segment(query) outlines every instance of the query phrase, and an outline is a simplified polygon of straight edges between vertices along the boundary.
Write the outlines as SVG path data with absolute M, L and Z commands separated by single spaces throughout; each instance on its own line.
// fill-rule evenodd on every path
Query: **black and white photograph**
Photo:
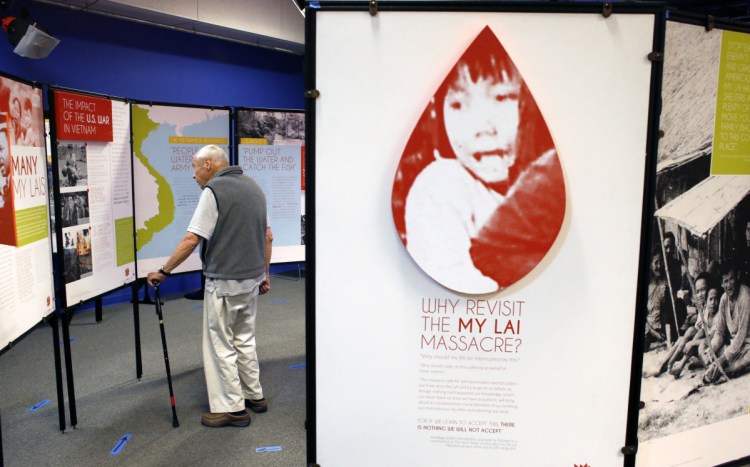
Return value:
M 61 188 L 65 188 L 79 186 L 84 186 L 88 184 L 87 155 L 86 144 L 62 143 L 58 145 L 57 152 L 59 161 L 58 166 L 60 182 Z
M 239 109 L 237 113 L 238 117 L 238 137 L 243 138 L 257 138 L 266 140 L 266 144 L 273 145 L 303 145 L 305 137 L 303 112 L 288 112 L 257 110 Z
M 641 400 L 646 404 L 639 414 L 639 438 L 642 442 L 665 437 L 747 414 L 750 403 L 750 333 L 748 327 L 750 312 L 750 177 L 711 175 L 710 171 L 719 71 L 721 30 L 707 31 L 702 27 L 670 22 L 667 28 L 664 68 L 663 106 L 656 179 L 655 210 L 648 293 Z
M 89 211 L 89 197 L 86 191 L 61 193 L 61 219 L 63 228 L 75 226 L 88 223 L 90 214 Z

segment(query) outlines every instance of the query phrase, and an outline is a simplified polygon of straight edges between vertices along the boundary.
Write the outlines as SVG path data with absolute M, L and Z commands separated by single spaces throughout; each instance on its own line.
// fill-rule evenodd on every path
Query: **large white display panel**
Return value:
M 192 155 L 207 144 L 215 144 L 225 149 L 229 155 L 229 110 L 187 106 L 146 104 L 133 104 L 133 157 L 135 196 L 136 239 L 138 270 L 138 276 L 143 278 L 162 266 L 187 231 L 188 225 L 198 201 L 201 190 L 193 178 Z M 202 265 L 197 250 L 172 272 L 176 273 L 200 270 Z
M 47 161 L 45 150 L 42 91 L 24 83 L 0 75 L 0 279 L 2 283 L 0 298 L 0 348 L 3 348 L 37 324 L 55 308 L 55 299 L 51 257 L 51 238 L 49 226 Z
M 317 463 L 323 466 L 429 465 L 433 466 L 494 465 L 622 465 L 628 401 L 640 241 L 651 64 L 646 57 L 652 49 L 653 15 L 491 13 L 379 12 L 374 18 L 366 12 L 315 12 L 315 80 L 320 95 L 315 104 L 315 314 Z M 393 222 L 391 200 L 395 174 L 407 141 L 437 88 L 468 47 L 487 25 L 515 63 L 546 121 L 562 167 L 566 200 L 564 224 L 550 252 L 529 275 L 500 292 L 478 295 L 456 293 L 426 275 L 406 251 Z M 451 344 L 463 338 L 491 344 L 474 347 Z
M 663 200 L 655 214 L 665 231 L 674 233 L 676 250 L 681 252 L 681 262 L 695 282 L 699 274 L 708 272 L 716 265 L 734 261 L 739 270 L 741 288 L 749 286 L 748 263 L 750 259 L 750 197 L 749 128 L 746 122 L 750 115 L 750 34 L 733 31 L 708 30 L 703 26 L 667 21 L 666 28 L 660 128 L 665 134 L 659 141 L 657 199 Z M 747 433 L 750 429 L 750 375 L 747 370 L 734 372 L 727 370 L 728 379 L 705 383 L 706 364 L 699 360 L 699 348 L 679 354 L 669 366 L 667 348 L 654 346 L 644 353 L 644 374 L 640 396 L 645 406 L 639 413 L 639 446 L 636 465 L 640 467 L 688 465 L 713 466 L 750 455 Z M 688 306 L 704 316 L 719 315 L 715 305 L 729 297 L 722 287 L 720 271 L 711 271 L 716 302 L 704 308 L 694 294 L 685 300 Z M 707 341 L 715 332 L 716 317 L 709 320 L 712 331 L 701 333 L 696 341 Z M 732 312 L 739 324 L 745 312 L 739 303 Z M 682 364 L 691 357 L 695 359 L 688 365 Z M 743 327 L 736 325 L 735 336 Z M 726 333 L 724 345 L 731 341 Z M 719 348 L 715 352 L 720 355 L 725 349 Z
M 58 252 L 62 251 L 62 278 L 65 285 L 65 306 L 71 306 L 133 282 L 135 278 L 135 254 L 133 204 L 130 132 L 130 106 L 127 102 L 59 90 L 53 91 L 55 115 L 54 138 L 58 185 L 56 189 L 60 215 L 58 220 L 61 231 Z

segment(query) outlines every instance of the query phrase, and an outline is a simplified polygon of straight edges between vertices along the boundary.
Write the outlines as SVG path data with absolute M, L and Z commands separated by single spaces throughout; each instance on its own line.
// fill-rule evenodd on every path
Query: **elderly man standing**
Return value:
M 739 283 L 738 270 L 736 266 L 730 264 L 726 266 L 722 274 L 722 285 L 725 291 L 720 300 L 719 309 L 715 318 L 715 333 L 711 340 L 711 345 L 704 357 L 707 361 L 711 362 L 703 376 L 703 382 L 708 383 L 718 383 L 726 381 L 726 375 L 735 376 L 750 370 L 750 288 Z
M 211 427 L 234 426 L 249 426 L 251 419 L 246 407 L 257 413 L 267 411 L 267 406 L 259 380 L 259 369 L 255 340 L 255 321 L 258 295 L 267 293 L 270 289 L 269 267 L 271 254 L 272 233 L 267 221 L 266 200 L 261 188 L 238 167 L 229 165 L 227 154 L 218 146 L 210 145 L 202 148 L 193 156 L 194 178 L 203 190 L 187 232 L 170 257 L 159 270 L 148 274 L 147 282 L 153 286 L 155 281 L 162 281 L 201 244 L 201 257 L 206 280 L 204 298 L 203 339 L 203 357 L 210 411 L 202 416 L 201 424 Z

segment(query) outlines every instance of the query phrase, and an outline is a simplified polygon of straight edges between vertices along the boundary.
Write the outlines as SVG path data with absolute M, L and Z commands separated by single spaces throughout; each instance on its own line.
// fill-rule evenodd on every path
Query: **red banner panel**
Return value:
M 112 102 L 107 99 L 71 93 L 55 91 L 55 112 L 57 136 L 58 140 L 98 141 L 105 142 L 113 142 L 112 117 Z

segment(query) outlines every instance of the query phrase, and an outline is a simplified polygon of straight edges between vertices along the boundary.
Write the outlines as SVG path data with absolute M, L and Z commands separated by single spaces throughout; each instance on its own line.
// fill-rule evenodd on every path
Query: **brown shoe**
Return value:
M 201 422 L 204 426 L 211 427 L 221 427 L 228 426 L 245 427 L 251 424 L 251 419 L 249 415 L 245 410 L 239 415 L 234 415 L 231 413 L 205 413 L 201 418 Z
M 256 413 L 262 413 L 268 411 L 268 406 L 267 401 L 263 398 L 256 400 L 245 399 L 245 407 L 251 410 Z

